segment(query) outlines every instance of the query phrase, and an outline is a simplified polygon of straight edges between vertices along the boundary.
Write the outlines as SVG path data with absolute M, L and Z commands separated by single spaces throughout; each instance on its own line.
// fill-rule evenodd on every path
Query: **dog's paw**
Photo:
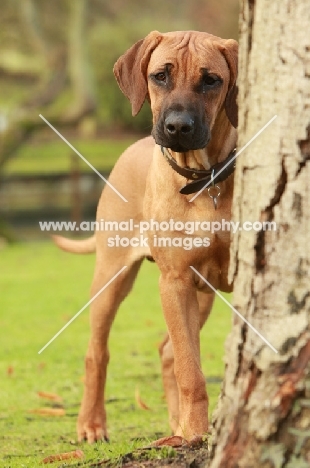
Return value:
M 106 428 L 101 424 L 94 422 L 80 422 L 79 420 L 77 428 L 78 441 L 80 442 L 87 441 L 90 445 L 98 441 L 104 441 L 109 442 L 109 440 Z

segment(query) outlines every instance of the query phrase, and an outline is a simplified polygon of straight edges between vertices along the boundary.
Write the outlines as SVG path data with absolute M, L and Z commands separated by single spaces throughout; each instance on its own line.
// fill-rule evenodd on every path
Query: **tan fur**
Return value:
M 91 292 L 92 297 L 126 264 L 128 268 L 91 304 L 91 337 L 86 358 L 86 376 L 84 394 L 78 421 L 79 440 L 86 439 L 91 442 L 107 436 L 106 419 L 103 398 L 103 393 L 109 356 L 107 344 L 109 331 L 119 304 L 129 292 L 143 259 L 151 253 L 161 271 L 160 290 L 163 309 L 169 333 L 160 347 L 164 385 L 171 427 L 175 433 L 189 440 L 208 432 L 207 397 L 204 377 L 201 370 L 199 344 L 199 331 L 207 318 L 213 301 L 213 293 L 201 279 L 195 275 L 190 266 L 194 267 L 215 287 L 225 291 L 232 290 L 227 281 L 230 236 L 229 232 L 207 233 L 203 231 L 195 232 L 192 237 L 210 237 L 210 246 L 186 250 L 176 247 L 157 247 L 152 243 L 157 231 L 149 232 L 149 248 L 107 248 L 107 237 L 117 234 L 97 231 L 96 236 L 96 266 Z M 179 165 L 207 169 L 217 162 L 224 160 L 236 144 L 237 109 L 236 105 L 237 43 L 231 40 L 224 40 L 208 34 L 190 31 L 161 34 L 155 31 L 136 44 L 117 61 L 114 71 L 121 89 L 131 102 L 133 115 L 139 111 L 145 99 L 150 100 L 153 116 L 153 135 L 156 141 L 162 140 L 162 122 L 173 107 L 190 110 L 197 121 L 203 122 L 210 131 L 210 140 L 206 147 L 171 153 Z M 233 176 L 220 184 L 221 195 L 218 199 L 218 210 L 214 210 L 213 203 L 206 190 L 190 204 L 191 195 L 180 195 L 179 190 L 186 181 L 171 168 L 162 156 L 160 146 L 150 137 L 138 142 L 125 151 L 113 169 L 109 180 L 130 202 L 126 204 L 106 185 L 98 205 L 97 219 L 121 221 L 133 218 L 136 222 L 153 219 L 160 221 L 214 221 L 229 220 L 233 188 Z M 197 88 L 203 69 L 222 78 L 222 85 L 203 93 Z M 57 238 L 57 244 L 66 250 L 86 252 L 94 245 L 94 240 L 71 243 Z M 159 86 L 152 76 L 169 69 L 169 85 Z M 174 235 L 184 238 L 189 235 L 179 231 Z M 129 232 L 126 236 L 138 236 L 138 232 Z M 202 138 L 204 133 L 202 128 L 196 139 Z
M 96 240 L 94 235 L 86 239 L 80 240 L 74 240 L 68 239 L 62 236 L 54 235 L 53 234 L 52 238 L 55 244 L 61 249 L 68 252 L 81 254 L 85 254 L 94 253 L 96 250 Z

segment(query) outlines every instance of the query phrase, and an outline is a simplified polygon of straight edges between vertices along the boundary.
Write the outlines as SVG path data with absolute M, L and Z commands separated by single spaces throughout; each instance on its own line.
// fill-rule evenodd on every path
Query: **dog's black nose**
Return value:
M 194 120 L 188 112 L 180 111 L 182 112 L 173 111 L 169 113 L 164 122 L 164 126 L 165 132 L 167 136 L 176 138 L 181 137 L 189 137 L 193 135 L 194 131 Z

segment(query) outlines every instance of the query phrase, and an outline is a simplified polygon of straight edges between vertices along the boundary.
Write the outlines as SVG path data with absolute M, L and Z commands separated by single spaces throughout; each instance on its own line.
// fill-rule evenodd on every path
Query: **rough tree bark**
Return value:
M 276 221 L 277 232 L 240 232 L 233 238 L 230 277 L 235 279 L 234 305 L 271 343 L 278 351 L 278 355 L 240 320 L 236 320 L 226 346 L 226 372 L 220 402 L 215 418 L 215 435 L 210 464 L 212 468 L 305 468 L 310 466 L 310 295 L 309 288 L 310 266 L 310 36 L 310 0 L 242 0 L 240 13 L 241 31 L 239 71 L 240 108 L 239 149 L 276 113 L 279 117 L 240 157 L 237 163 L 233 218 L 239 221 Z

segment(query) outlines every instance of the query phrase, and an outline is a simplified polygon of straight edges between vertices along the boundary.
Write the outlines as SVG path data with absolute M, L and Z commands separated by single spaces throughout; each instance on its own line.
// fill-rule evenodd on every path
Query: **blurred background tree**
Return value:
M 223 0 L 220 4 L 215 0 L 181 0 L 177 2 L 161 0 L 114 0 L 110 2 L 101 0 L 1 0 L 0 27 L 0 174 L 30 172 L 34 167 L 37 174 L 51 169 L 47 162 L 48 145 L 37 145 L 44 135 L 54 142 L 59 140 L 39 117 L 40 113 L 62 132 L 66 126 L 66 136 L 70 131 L 70 140 L 74 145 L 77 138 L 93 142 L 87 147 L 86 154 L 88 158 L 97 141 L 105 142 L 108 137 L 119 141 L 124 135 L 131 135 L 132 140 L 151 131 L 151 117 L 149 106 L 145 106 L 136 118 L 132 118 L 130 105 L 119 90 L 112 71 L 115 61 L 135 42 L 155 29 L 161 32 L 192 29 L 206 31 L 222 37 L 238 38 L 238 0 Z M 110 157 L 105 160 L 104 167 L 111 167 L 123 148 L 110 147 L 105 151 Z M 61 162 L 65 146 L 59 146 L 55 152 L 53 171 L 58 172 L 64 170 Z M 1 203 L 4 191 L 0 177 L 0 218 L 3 217 L 3 205 L 11 207 L 11 200 Z M 27 167 L 28 155 L 31 151 L 32 158 Z
M 224 0 L 220 5 L 214 0 L 179 0 L 178 3 L 152 0 L 116 0 L 109 2 L 102 0 L 20 0 L 2 0 L 0 23 L 1 27 L 0 64 L 0 80 L 2 92 L 0 98 L 0 112 L 3 120 L 14 108 L 32 109 L 50 106 L 49 112 L 63 120 L 75 121 L 87 114 L 97 110 L 96 119 L 100 125 L 107 127 L 116 124 L 146 132 L 145 113 L 133 121 L 129 107 L 119 92 L 113 76 L 112 69 L 114 62 L 129 46 L 152 30 L 157 29 L 162 32 L 178 29 L 194 29 L 203 30 L 225 37 L 237 38 L 237 24 L 238 4 L 237 0 Z

